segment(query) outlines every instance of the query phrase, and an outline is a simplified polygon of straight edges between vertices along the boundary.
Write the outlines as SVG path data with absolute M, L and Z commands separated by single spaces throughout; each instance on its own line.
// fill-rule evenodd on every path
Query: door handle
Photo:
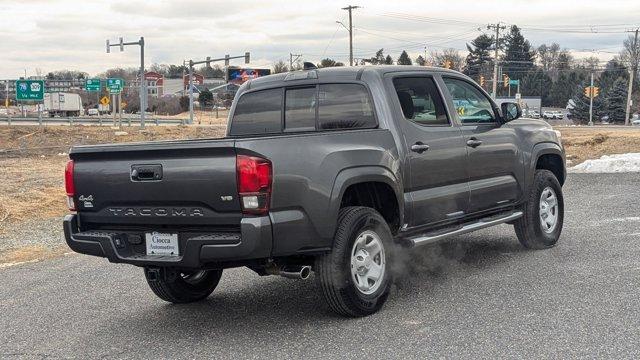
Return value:
M 466 142 L 467 146 L 474 148 L 475 148 L 481 145 L 482 143 L 483 142 L 477 139 L 472 137 Z
M 425 144 L 421 142 L 417 142 L 411 146 L 411 151 L 419 153 L 429 150 L 429 145 Z

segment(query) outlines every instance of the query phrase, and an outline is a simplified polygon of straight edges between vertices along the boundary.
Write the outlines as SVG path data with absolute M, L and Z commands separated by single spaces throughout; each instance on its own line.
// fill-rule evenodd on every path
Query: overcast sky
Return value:
M 86 71 L 92 75 L 114 67 L 139 67 L 139 49 L 129 46 L 122 54 L 115 47 L 110 55 L 105 52 L 105 39 L 116 41 L 122 35 L 126 41 L 135 41 L 141 36 L 146 37 L 146 64 L 159 63 L 180 64 L 185 59 L 201 60 L 208 56 L 241 55 L 246 51 L 252 52 L 252 66 L 269 66 L 276 60 L 288 61 L 290 52 L 303 54 L 303 59 L 316 62 L 327 56 L 348 63 L 348 32 L 335 21 L 348 22 L 347 12 L 339 8 L 348 5 L 347 1 L 297 1 L 245 0 L 241 1 L 199 0 L 172 1 L 112 0 L 0 0 L 0 79 L 22 77 L 26 68 L 27 76 L 63 69 Z M 463 50 L 466 43 L 486 30 L 486 23 L 500 21 L 521 26 L 524 36 L 534 45 L 555 42 L 574 52 L 577 57 L 596 56 L 605 61 L 619 52 L 623 39 L 629 35 L 623 31 L 640 26 L 640 0 L 605 0 L 518 0 L 388 1 L 352 1 L 351 5 L 361 5 L 361 9 L 354 10 L 354 44 L 356 57 L 370 57 L 381 47 L 396 59 L 403 48 L 414 58 L 424 52 L 425 45 L 428 52 L 450 47 Z

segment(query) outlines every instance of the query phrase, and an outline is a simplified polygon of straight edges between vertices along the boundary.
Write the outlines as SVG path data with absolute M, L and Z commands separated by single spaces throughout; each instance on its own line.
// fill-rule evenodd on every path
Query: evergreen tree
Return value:
M 394 63 L 392 57 L 389 55 L 387 55 L 384 61 L 384 64 L 389 65 L 393 65 Z
M 624 123 L 625 119 L 627 92 L 628 80 L 621 77 L 614 81 L 614 84 L 605 95 L 606 113 L 609 117 L 609 121 L 619 123 Z M 604 95 L 602 92 L 600 96 Z
M 397 64 L 400 65 L 412 65 L 412 62 L 408 54 L 405 50 L 403 50 L 397 61 Z
M 587 124 L 589 120 L 589 113 L 590 99 L 584 95 L 584 88 L 589 85 L 586 81 L 574 88 L 575 94 L 572 98 L 573 105 L 573 109 L 570 110 L 573 118 L 573 123 L 583 124 Z M 603 112 L 604 104 L 601 96 L 600 96 L 593 99 L 593 120 L 595 121 L 599 119 Z
M 383 49 L 381 48 L 376 52 L 375 56 L 369 59 L 368 62 L 374 65 L 378 65 L 385 64 L 385 57 L 383 53 Z
M 416 64 L 420 66 L 426 66 L 426 59 L 421 55 L 419 55 L 415 60 Z
M 503 68 L 503 72 L 509 75 L 513 79 L 519 79 L 518 75 L 530 70 L 534 67 L 535 53 L 532 49 L 529 41 L 525 39 L 516 25 L 512 25 L 509 34 L 506 35 L 504 44 L 505 48 L 505 54 L 502 60 L 504 63 Z
M 520 84 L 520 89 L 522 96 L 540 96 L 541 100 L 542 106 L 551 106 L 550 93 L 553 83 L 551 78 L 546 72 L 539 68 L 537 68 L 523 75 Z
M 612 88 L 615 82 L 620 78 L 625 79 L 623 80 L 628 81 L 629 73 L 626 67 L 616 57 L 607 63 L 605 69 L 599 77 L 598 82 L 601 88 L 600 91 L 603 94 L 608 93 Z
M 466 46 L 469 53 L 466 58 L 463 72 L 474 79 L 479 78 L 479 75 L 484 74 L 485 76 L 490 73 L 493 60 L 490 53 L 494 43 L 494 38 L 484 34 L 471 41 L 471 44 L 467 44 Z

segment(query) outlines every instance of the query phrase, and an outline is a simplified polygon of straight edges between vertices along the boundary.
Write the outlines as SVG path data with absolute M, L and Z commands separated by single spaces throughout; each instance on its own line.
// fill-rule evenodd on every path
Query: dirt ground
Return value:
M 556 127 L 562 134 L 562 141 L 569 161 L 568 166 L 574 166 L 588 159 L 594 159 L 599 158 L 604 155 L 618 154 L 634 152 L 640 152 L 640 128 L 636 127 L 633 128 L 608 126 L 606 127 Z
M 48 126 L 42 129 L 35 126 L 0 126 L 0 173 L 2 177 L 0 184 L 0 241 L 3 233 L 9 234 L 26 221 L 59 218 L 68 212 L 66 205 L 64 190 L 64 166 L 68 158 L 66 153 L 73 144 L 89 144 L 173 139 L 216 138 L 224 136 L 224 126 L 153 126 L 142 132 L 134 128 L 124 128 L 125 134 L 116 136 L 117 129 L 93 126 Z M 569 166 L 574 166 L 587 159 L 598 158 L 603 155 L 633 152 L 640 152 L 640 128 L 604 127 L 558 127 L 570 161 Z M 15 249 L 0 255 L 0 262 L 28 261 L 32 259 L 38 259 L 66 251 L 64 247 L 55 248 L 37 247 Z

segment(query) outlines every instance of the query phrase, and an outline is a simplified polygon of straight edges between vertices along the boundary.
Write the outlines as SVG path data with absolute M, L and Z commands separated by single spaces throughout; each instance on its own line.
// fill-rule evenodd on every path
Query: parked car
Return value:
M 560 120 L 564 118 L 564 115 L 562 111 L 555 111 L 551 112 L 553 113 L 555 119 L 560 119 Z
M 540 118 L 540 114 L 539 111 L 535 110 L 530 110 L 529 113 L 529 117 L 531 118 L 538 119 Z
M 91 116 L 95 116 L 99 115 L 99 110 L 96 108 L 91 108 L 87 110 L 87 115 Z
M 553 111 L 544 111 L 542 115 L 543 118 L 546 119 L 554 119 L 555 117 L 555 115 Z
M 64 175 L 69 208 L 73 213 L 64 218 L 65 240 L 74 251 L 144 268 L 147 284 L 158 297 L 171 303 L 187 303 L 205 299 L 217 286 L 225 269 L 245 266 L 261 275 L 277 275 L 306 280 L 312 270 L 329 308 L 344 316 L 364 316 L 379 311 L 390 293 L 394 270 L 402 267 L 403 258 L 417 247 L 499 224 L 513 224 L 520 243 L 526 248 L 545 249 L 555 246 L 563 225 L 564 206 L 562 188 L 566 176 L 564 151 L 557 132 L 542 120 L 520 119 L 521 111 L 517 103 L 495 104 L 489 95 L 468 77 L 452 70 L 402 66 L 309 69 L 251 79 L 241 86 L 230 110 L 227 137 L 220 139 L 186 140 L 72 147 Z

